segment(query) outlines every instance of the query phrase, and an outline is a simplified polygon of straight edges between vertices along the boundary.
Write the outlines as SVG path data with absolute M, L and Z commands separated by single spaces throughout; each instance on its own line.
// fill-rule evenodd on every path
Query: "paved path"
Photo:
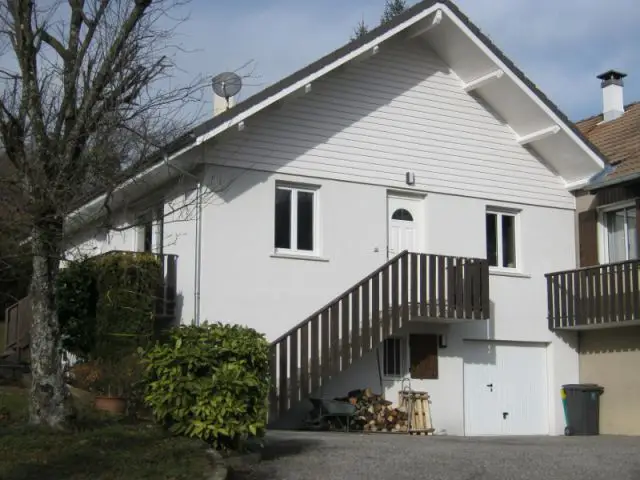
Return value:
M 535 479 L 556 480 L 640 480 L 640 437 L 526 437 L 512 438 L 413 437 L 389 434 L 357 434 L 290 432 L 269 432 L 263 455 L 263 461 L 258 465 L 235 472 L 231 479 L 240 480 L 292 480 L 373 479 L 396 480 L 531 480 Z

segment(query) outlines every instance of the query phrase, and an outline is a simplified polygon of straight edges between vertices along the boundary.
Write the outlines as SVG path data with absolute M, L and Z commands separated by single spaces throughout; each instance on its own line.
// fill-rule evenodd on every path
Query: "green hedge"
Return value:
M 269 377 L 269 345 L 264 336 L 252 329 L 235 325 L 206 324 L 202 326 L 181 326 L 172 330 L 166 343 L 157 343 L 144 353 L 143 360 L 145 367 L 145 401 L 153 410 L 156 420 L 175 433 L 204 440 L 218 450 L 238 450 L 247 438 L 263 435 L 266 424 Z
M 96 358 L 119 357 L 123 350 L 133 351 L 153 334 L 154 328 L 156 294 L 162 281 L 162 271 L 159 259 L 150 253 L 115 252 L 74 262 L 59 272 L 56 294 L 57 305 L 63 340 L 63 348 L 85 360 Z

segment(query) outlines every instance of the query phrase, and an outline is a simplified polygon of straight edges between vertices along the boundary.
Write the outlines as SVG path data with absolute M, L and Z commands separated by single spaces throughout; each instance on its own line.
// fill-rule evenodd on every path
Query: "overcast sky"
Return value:
M 640 0 L 457 0 L 457 5 L 486 34 L 574 121 L 601 112 L 601 93 L 596 75 L 613 67 L 628 74 L 625 87 L 625 103 L 640 100 Z M 191 52 L 180 54 L 179 63 L 185 73 L 211 75 L 226 70 L 234 70 L 249 60 L 255 60 L 254 70 L 261 78 L 248 81 L 250 85 L 242 93 L 243 99 L 347 42 L 356 23 L 362 18 L 370 25 L 377 25 L 385 0 L 193 0 L 189 7 L 191 18 L 180 27 L 179 44 Z

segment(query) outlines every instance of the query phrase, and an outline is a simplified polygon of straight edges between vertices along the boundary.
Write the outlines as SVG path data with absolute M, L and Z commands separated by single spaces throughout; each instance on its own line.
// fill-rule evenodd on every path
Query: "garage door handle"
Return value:
M 492 392 L 493 390 L 493 385 L 492 383 L 490 384 L 485 385 L 491 389 L 490 391 Z
M 503 415 L 503 419 L 506 419 L 509 413 L 507 412 L 503 412 L 502 415 Z

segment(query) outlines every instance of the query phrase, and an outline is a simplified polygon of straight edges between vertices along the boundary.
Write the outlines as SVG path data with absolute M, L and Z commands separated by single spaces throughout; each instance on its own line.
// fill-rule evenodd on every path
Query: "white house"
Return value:
M 126 231 L 78 234 L 78 244 L 84 251 L 147 250 L 177 255 L 178 318 L 184 323 L 224 321 L 250 325 L 274 341 L 272 415 L 278 425 L 291 425 L 308 395 L 342 396 L 352 389 L 370 387 L 396 402 L 403 378 L 410 378 L 412 389 L 429 391 L 435 430 L 455 435 L 510 434 L 561 434 L 565 426 L 559 386 L 579 380 L 575 333 L 554 333 L 548 329 L 545 273 L 576 268 L 575 191 L 605 166 L 600 154 L 565 117 L 449 0 L 426 0 L 360 39 L 348 44 L 199 126 L 188 136 L 167 147 L 167 155 L 120 187 L 111 203 Z M 98 215 L 104 198 L 96 198 L 71 215 L 70 221 Z M 148 215 L 147 227 L 137 225 L 142 214 Z

